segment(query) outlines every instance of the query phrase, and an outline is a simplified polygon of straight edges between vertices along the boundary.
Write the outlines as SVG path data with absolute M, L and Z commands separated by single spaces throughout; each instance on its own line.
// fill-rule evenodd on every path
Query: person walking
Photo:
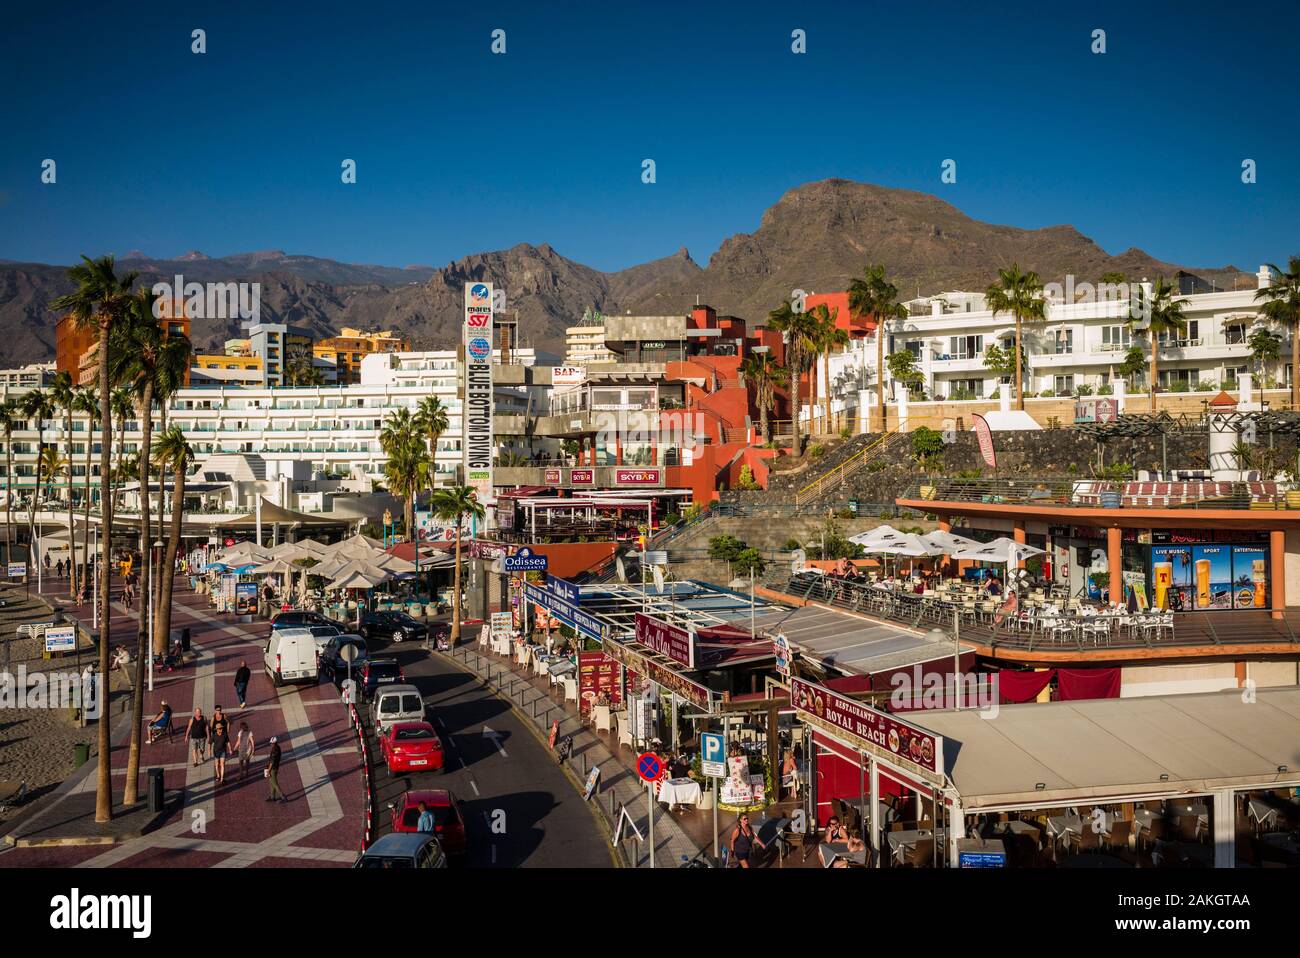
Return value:
M 737 867 L 749 869 L 752 852 L 755 847 L 763 847 L 752 828 L 747 814 L 742 813 L 730 838 L 728 847 L 731 860 Z
M 235 752 L 239 760 L 240 778 L 241 782 L 246 779 L 255 751 L 255 741 L 247 722 L 241 722 L 239 728 L 235 745 Z
M 234 677 L 234 685 L 241 711 L 246 707 L 246 698 L 247 690 L 251 677 L 251 672 L 247 664 L 246 660 L 243 660 Z
M 270 793 L 265 801 L 285 803 L 287 800 L 280 788 L 278 782 L 278 773 L 281 757 L 281 749 L 277 737 L 273 736 L 269 739 L 271 746 L 265 774 L 269 781 Z
M 433 814 L 425 802 L 422 801 L 417 804 L 420 812 L 417 822 L 417 832 L 431 834 L 435 832 L 435 819 Z
M 201 708 L 195 708 L 186 730 L 186 737 L 190 744 L 191 760 L 194 767 L 198 766 L 203 762 L 204 750 L 209 734 L 207 720 L 203 715 Z
M 223 712 L 222 708 L 218 705 L 215 710 L 209 726 L 210 740 L 215 770 L 215 784 L 220 785 L 224 783 L 225 764 L 230 745 L 229 734 L 229 723 Z

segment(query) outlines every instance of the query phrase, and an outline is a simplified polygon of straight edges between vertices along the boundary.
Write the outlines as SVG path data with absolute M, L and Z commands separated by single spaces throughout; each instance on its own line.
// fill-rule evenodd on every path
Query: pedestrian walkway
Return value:
M 579 717 L 576 709 L 554 699 L 545 686 L 507 659 L 482 653 L 477 646 L 465 644 L 446 654 L 454 663 L 475 675 L 497 694 L 506 699 L 544 735 L 549 736 L 553 723 L 560 721 L 557 743 L 572 735 L 573 745 L 567 764 L 577 783 L 585 782 L 592 766 L 600 767 L 600 780 L 593 802 L 597 803 L 612 833 L 624 806 L 645 841 L 638 843 L 634 837 L 623 842 L 620 850 L 626 862 L 635 867 L 647 867 L 650 861 L 647 801 L 647 789 L 632 769 L 633 754 L 608 745 L 601 735 Z M 676 867 L 700 854 L 701 847 L 662 806 L 655 803 L 655 867 Z
M 367 796 L 360 755 L 344 708 L 331 685 L 274 688 L 263 667 L 262 654 L 267 627 L 264 622 L 241 624 L 209 610 L 207 597 L 190 591 L 186 579 L 176 579 L 171 627 L 191 629 L 194 658 L 175 672 L 155 671 L 153 692 L 145 691 L 146 722 L 159 712 L 163 699 L 172 706 L 175 735 L 141 747 L 139 795 L 144 802 L 148 768 L 162 768 L 166 793 L 183 792 L 183 800 L 146 834 L 108 846 L 18 847 L 0 854 L 0 867 L 57 865 L 62 866 L 234 867 L 280 865 L 350 865 L 355 858 L 363 836 Z M 190 762 L 184 729 L 196 705 L 208 718 L 219 704 L 230 721 L 232 746 L 241 723 L 247 722 L 258 746 L 248 777 L 240 779 L 237 759 L 228 760 L 224 784 L 217 786 L 210 756 L 196 767 Z M 68 781 L 55 801 L 18 825 L 26 841 L 39 842 L 46 822 L 67 821 L 58 805 L 96 791 L 94 760 Z M 279 778 L 288 803 L 267 803 L 268 787 L 263 775 L 271 735 L 277 737 L 283 753 Z M 116 726 L 112 754 L 114 798 L 119 802 L 125 782 L 130 719 Z M 135 648 L 138 615 L 114 603 L 110 642 Z M 239 710 L 232 677 L 243 660 L 252 671 L 246 710 Z M 67 612 L 89 625 L 90 605 L 71 606 L 63 595 Z

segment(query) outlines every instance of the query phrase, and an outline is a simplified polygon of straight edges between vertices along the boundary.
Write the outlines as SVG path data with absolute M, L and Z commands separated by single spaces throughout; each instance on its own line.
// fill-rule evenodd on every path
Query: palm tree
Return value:
M 404 519 L 406 534 L 413 539 L 414 515 L 414 499 L 420 489 L 424 487 L 431 462 L 417 421 L 406 408 L 399 408 L 385 419 L 379 438 L 381 448 L 388 457 L 384 470 L 390 490 L 404 498 Z
M 99 421 L 99 401 L 96 389 L 92 386 L 78 388 L 76 396 L 76 407 L 78 412 L 85 415 L 87 419 L 87 434 L 85 452 L 85 478 L 83 500 L 83 542 L 81 567 L 88 575 L 90 551 L 90 513 L 93 436 Z M 83 590 L 87 583 L 83 580 Z
M 461 525 L 466 516 L 481 520 L 485 514 L 484 506 L 477 500 L 476 490 L 466 486 L 455 486 L 434 492 L 431 505 L 438 518 L 447 521 L 454 521 L 456 530 L 453 599 L 453 614 L 450 643 L 453 647 L 458 644 L 461 632 Z
M 37 502 L 41 498 L 43 467 L 45 462 L 44 431 L 45 422 L 54 416 L 54 405 L 48 394 L 38 389 L 34 389 L 22 396 L 21 409 L 29 420 L 35 419 L 37 424 L 38 439 L 35 482 L 29 504 L 29 540 L 28 555 L 31 562 L 40 561 L 37 554 L 35 516 Z
M 166 639 L 170 635 L 171 605 L 174 578 L 169 572 L 174 569 L 182 532 L 185 479 L 195 455 L 182 430 L 174 424 L 160 434 L 152 449 L 152 455 L 161 475 L 166 469 L 171 468 L 173 483 L 171 520 L 166 552 L 162 567 L 155 644 L 161 639 L 165 647 Z
M 116 444 L 112 443 L 111 426 L 104 431 L 103 439 L 111 447 L 115 446 L 117 453 L 117 468 L 110 470 L 112 481 L 117 487 L 123 486 L 130 478 L 138 476 L 138 454 L 127 456 L 125 448 L 125 435 L 127 422 L 135 413 L 135 404 L 130 390 L 120 386 L 115 386 L 110 399 L 113 419 L 118 425 L 118 439 Z M 116 506 L 116 489 L 111 489 L 107 508 L 109 519 Z
M 783 334 L 786 347 L 785 364 L 790 376 L 793 440 L 793 451 L 796 456 L 802 454 L 802 443 L 799 420 L 801 404 L 800 399 L 800 377 L 809 370 L 817 354 L 816 335 L 816 324 L 809 313 L 794 310 L 789 302 L 784 302 L 769 313 L 769 320 L 773 329 Z
M 906 307 L 897 301 L 898 288 L 888 281 L 884 265 L 867 265 L 862 276 L 851 281 L 848 293 L 850 310 L 861 315 L 871 315 L 876 321 L 877 361 L 876 367 L 877 387 L 877 399 L 880 417 L 880 430 L 882 434 L 888 431 L 884 389 L 885 373 L 884 343 L 889 321 L 906 319 L 908 314 Z
M 13 480 L 12 441 L 13 431 L 24 418 L 16 398 L 8 395 L 0 404 L 0 429 L 3 429 L 5 440 L 6 466 L 5 497 L 5 557 L 6 563 L 12 561 L 12 502 Z
M 1013 264 L 1009 269 L 999 269 L 999 281 L 989 286 L 986 292 L 986 303 L 995 317 L 1000 312 L 1011 312 L 1015 321 L 1015 390 L 1018 410 L 1024 410 L 1022 353 L 1022 325 L 1027 322 L 1038 323 L 1046 319 L 1046 301 L 1043 295 L 1043 286 L 1035 272 L 1021 273 L 1017 264 Z
M 1270 320 L 1288 331 L 1291 336 L 1292 410 L 1300 410 L 1300 256 L 1291 256 L 1288 261 L 1289 271 L 1283 271 L 1273 264 L 1269 264 L 1269 268 L 1277 278 L 1269 286 L 1259 289 L 1255 296 L 1256 300 L 1266 300 L 1259 311 Z
M 41 450 L 39 467 L 45 478 L 45 498 L 48 502 L 54 495 L 54 479 L 63 477 L 65 471 L 68 467 L 68 462 L 62 455 L 56 446 L 50 445 Z
M 75 543 L 74 510 L 72 492 L 71 459 L 72 453 L 72 424 L 73 414 L 77 404 L 77 392 L 69 372 L 63 371 L 56 375 L 50 385 L 50 396 L 54 405 L 64 411 L 64 438 L 68 461 L 68 537 L 70 558 L 75 558 Z M 69 595 L 74 596 L 78 593 L 76 563 L 72 560 L 69 576 Z
M 822 359 L 822 381 L 820 385 L 823 392 L 823 431 L 833 432 L 831 404 L 831 386 L 829 360 L 832 352 L 843 348 L 850 342 L 847 331 L 838 327 L 836 323 L 838 310 L 829 308 L 826 304 L 818 304 L 810 313 L 816 326 L 815 342 Z
M 321 370 L 315 366 L 311 356 L 297 356 L 287 363 L 285 369 L 285 385 L 291 387 L 304 387 L 319 386 L 324 384 L 324 376 Z
M 742 363 L 741 370 L 747 384 L 753 387 L 755 405 L 759 408 L 761 434 L 765 442 L 770 442 L 771 438 L 769 427 L 769 412 L 774 403 L 775 387 L 785 385 L 787 379 L 786 372 L 769 352 L 751 352 Z
M 126 388 L 136 403 L 135 412 L 140 422 L 142 455 L 139 460 L 140 529 L 139 544 L 144 582 L 151 588 L 154 581 L 150 461 L 149 451 L 152 447 L 152 416 L 155 399 L 160 387 L 175 392 L 178 378 L 175 367 L 188 368 L 191 351 L 189 340 L 181 335 L 168 335 L 159 319 L 155 304 L 156 297 L 150 289 L 142 288 L 131 298 L 129 311 L 111 333 L 110 380 Z M 146 656 L 167 651 L 167 632 L 150 642 L 151 625 L 142 604 L 141 613 L 138 617 L 136 671 L 132 694 L 134 711 L 123 803 L 129 806 L 138 801 L 138 773 L 141 727 L 143 716 L 143 687 Z M 161 504 L 163 489 L 160 481 L 159 499 Z
M 69 268 L 68 275 L 78 288 L 74 292 L 54 300 L 52 305 L 55 310 L 70 310 L 78 327 L 94 327 L 98 334 L 98 366 L 101 418 L 106 434 L 111 426 L 109 363 L 110 334 L 127 312 L 137 274 L 132 271 L 119 278 L 116 274 L 113 256 L 105 256 L 93 261 L 83 255 L 81 264 Z M 111 623 L 109 602 L 111 566 L 111 526 L 105 525 L 98 568 L 100 579 L 99 600 L 100 604 L 99 667 L 100 680 L 105 683 L 110 673 Z M 110 723 L 104 718 L 99 722 L 96 800 L 96 822 L 106 822 L 112 819 Z M 109 488 L 110 444 L 104 441 L 101 445 L 101 507 L 107 514 Z
M 427 435 L 429 443 L 429 489 L 436 487 L 436 463 L 437 443 L 441 436 L 449 427 L 449 412 L 437 396 L 430 395 L 420 400 L 414 417 L 416 425 Z
M 1180 334 L 1186 331 L 1186 321 L 1183 314 L 1184 300 L 1174 300 L 1174 287 L 1161 276 L 1157 278 L 1149 295 L 1139 285 L 1136 299 L 1141 307 L 1141 312 L 1146 314 L 1146 328 L 1150 341 L 1150 408 L 1152 413 L 1156 412 L 1157 405 L 1159 336 L 1175 332 Z

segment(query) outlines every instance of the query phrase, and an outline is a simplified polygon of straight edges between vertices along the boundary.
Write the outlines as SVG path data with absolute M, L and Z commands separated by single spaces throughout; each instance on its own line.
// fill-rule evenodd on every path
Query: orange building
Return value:
M 313 347 L 313 357 L 332 365 L 335 371 L 335 381 L 339 384 L 360 383 L 361 362 L 365 356 L 374 353 L 386 353 L 410 351 L 410 342 L 390 331 L 368 333 L 344 326 L 339 335 L 319 341 Z
M 98 374 L 98 331 L 89 328 L 79 329 L 69 314 L 61 318 L 56 326 L 56 372 L 69 371 L 78 385 L 90 385 L 96 382 Z M 160 321 L 166 336 L 182 335 L 189 338 L 191 330 L 191 322 L 180 301 L 159 301 Z M 183 384 L 189 386 L 189 372 L 187 367 Z

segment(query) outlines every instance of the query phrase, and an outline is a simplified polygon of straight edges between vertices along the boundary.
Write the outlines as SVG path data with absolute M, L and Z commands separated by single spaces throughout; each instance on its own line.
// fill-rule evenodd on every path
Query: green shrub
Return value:
M 1189 381 L 1184 380 L 1180 380 L 1173 383 L 1169 390 L 1170 392 L 1177 393 L 1187 393 L 1191 391 L 1190 385 Z
M 1085 397 L 1093 395 L 1093 389 L 1092 385 L 1083 384 L 1076 386 L 1074 393 L 1075 397 Z
M 783 551 L 791 552 L 802 548 L 802 544 L 796 538 L 791 538 L 786 540 L 783 547 Z
M 809 455 L 811 459 L 818 459 L 822 457 L 826 450 L 825 446 L 821 444 L 814 444 L 809 450 Z
M 1041 398 L 1055 398 L 1055 391 L 1049 388 L 1042 391 L 1037 395 Z
M 1106 396 L 1113 395 L 1114 390 L 1112 385 L 1108 384 L 1098 386 L 1097 391 L 1097 395 L 1102 396 Z
M 737 482 L 737 489 L 744 490 L 754 490 L 759 488 L 759 484 L 755 480 L 751 466 L 745 464 L 741 468 Z

